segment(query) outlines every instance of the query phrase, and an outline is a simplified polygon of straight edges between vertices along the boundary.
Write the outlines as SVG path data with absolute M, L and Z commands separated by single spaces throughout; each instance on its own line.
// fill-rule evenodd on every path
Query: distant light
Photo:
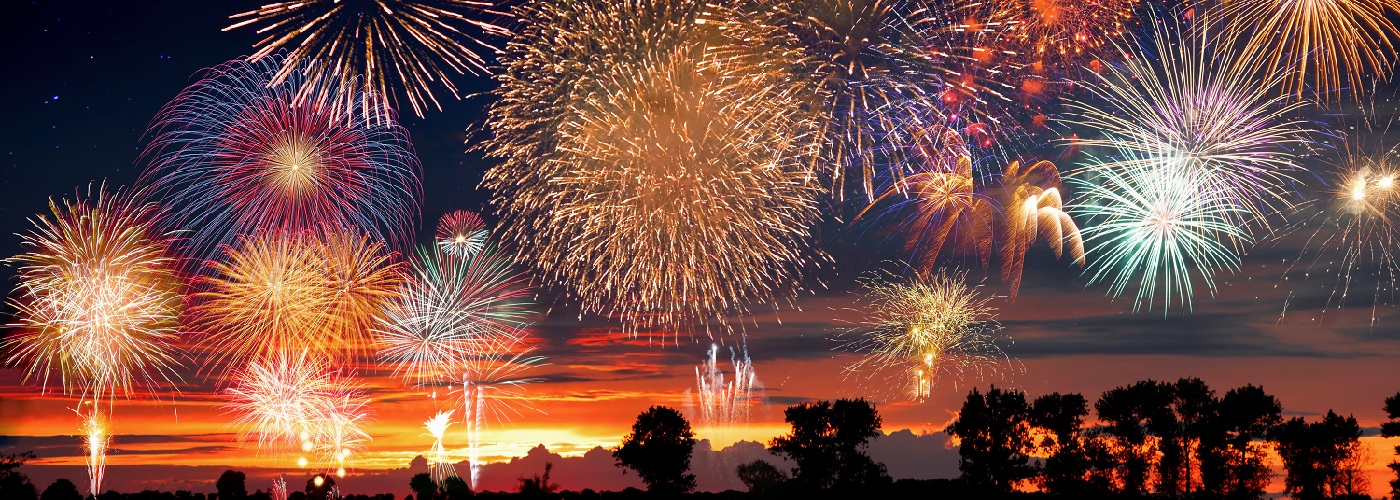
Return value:
M 314 477 L 313 482 L 316 487 L 320 487 L 324 484 L 324 480 L 325 481 L 323 476 L 318 475 Z

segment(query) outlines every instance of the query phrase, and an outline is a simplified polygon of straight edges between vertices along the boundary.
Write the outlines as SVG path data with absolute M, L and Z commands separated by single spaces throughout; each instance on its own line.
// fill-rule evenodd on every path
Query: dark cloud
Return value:
M 1205 357 L 1268 357 L 1347 358 L 1365 356 L 1366 353 L 1324 349 L 1320 346 L 1289 343 L 1253 323 L 1256 317 L 1247 313 L 1224 312 L 1198 313 L 1189 316 L 1157 321 L 1146 321 L 1139 315 L 1126 314 L 1094 316 L 1064 319 L 1004 321 L 1005 331 L 1014 332 L 1013 341 L 1005 346 L 1006 353 L 1015 358 L 1030 359 L 1075 355 L 1175 355 Z

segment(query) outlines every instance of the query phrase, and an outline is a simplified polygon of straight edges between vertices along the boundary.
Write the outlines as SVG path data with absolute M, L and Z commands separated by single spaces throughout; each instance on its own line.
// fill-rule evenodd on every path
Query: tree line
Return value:
M 1219 394 L 1197 378 L 1185 378 L 1172 382 L 1147 380 L 1105 391 L 1091 406 L 1083 395 L 1054 393 L 1032 398 L 1022 391 L 997 388 L 971 390 L 945 432 L 957 441 L 960 473 L 958 478 L 926 481 L 890 478 L 885 466 L 867 455 L 870 442 L 882 436 L 882 419 L 874 405 L 860 398 L 797 404 L 783 411 L 791 431 L 766 443 L 769 452 L 793 465 L 786 469 L 760 459 L 737 466 L 736 473 L 749 491 L 698 495 L 690 465 L 696 439 L 689 423 L 676 409 L 656 405 L 642 412 L 613 454 L 617 466 L 640 477 L 648 492 L 630 489 L 622 492 L 563 491 L 550 480 L 551 464 L 540 475 L 520 478 L 517 492 L 474 493 L 457 477 L 437 484 L 426 473 L 413 477 L 409 485 L 419 500 L 450 500 L 474 496 L 488 498 L 626 498 L 691 496 L 733 498 L 818 498 L 871 497 L 1003 498 L 1029 496 L 1064 498 L 1261 499 L 1272 474 L 1265 460 L 1272 450 L 1281 458 L 1285 493 L 1297 500 L 1369 498 L 1364 470 L 1368 458 L 1360 442 L 1362 431 L 1356 419 L 1330 411 L 1319 419 L 1283 418 L 1282 404 L 1261 387 L 1246 385 Z M 75 484 L 60 478 L 41 493 L 18 468 L 33 454 L 0 456 L 0 498 L 26 500 L 81 500 Z M 98 500 L 234 500 L 271 498 L 265 491 L 247 492 L 242 472 L 227 471 L 216 481 L 217 494 L 179 492 L 103 493 Z M 308 480 L 304 491 L 293 491 L 291 499 L 393 500 L 393 494 L 340 496 L 331 477 Z M 1400 437 L 1400 395 L 1384 400 L 1382 437 Z M 1387 486 L 1391 500 L 1400 500 L 1400 459 L 1388 465 L 1397 475 Z

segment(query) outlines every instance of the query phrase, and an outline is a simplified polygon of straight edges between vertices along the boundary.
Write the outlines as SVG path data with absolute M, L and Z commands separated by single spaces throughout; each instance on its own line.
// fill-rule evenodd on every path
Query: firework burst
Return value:
M 712 443 L 730 443 L 730 431 L 749 425 L 751 407 L 754 401 L 754 390 L 758 382 L 745 344 L 740 350 L 730 349 L 733 377 L 727 381 L 718 363 L 719 344 L 712 344 L 707 352 L 707 358 L 696 370 L 697 392 L 702 425 L 714 435 L 710 437 Z
M 938 256 L 950 239 L 954 248 L 969 247 L 976 253 L 984 267 L 988 264 L 992 250 L 993 220 L 996 210 L 990 199 L 975 193 L 972 157 L 961 135 L 942 126 L 929 129 L 919 127 L 911 134 L 913 150 L 907 157 L 918 160 L 916 171 L 896 181 L 888 187 L 858 215 L 857 220 L 890 199 L 894 202 L 880 212 L 882 218 L 893 218 L 905 237 L 905 251 L 913 255 L 915 269 L 923 276 L 931 274 L 937 266 Z
M 456 257 L 469 258 L 485 246 L 489 235 L 489 231 L 479 215 L 469 211 L 460 210 L 443 215 L 438 224 L 436 234 L 436 244 L 446 253 Z
M 1393 147 L 1387 149 L 1369 144 L 1348 141 L 1341 149 L 1346 154 L 1329 181 L 1331 188 L 1322 198 L 1299 206 L 1299 213 L 1308 214 L 1287 232 L 1306 235 L 1303 251 L 1284 273 L 1285 279 L 1297 268 L 1305 271 L 1305 281 L 1314 273 L 1333 278 L 1331 292 L 1323 308 L 1324 313 L 1334 306 L 1342 308 L 1357 286 L 1374 280 L 1375 287 L 1371 294 L 1371 323 L 1378 321 L 1377 308 L 1384 303 L 1393 302 L 1396 281 L 1400 274 L 1394 249 L 1400 237 L 1396 224 L 1400 219 L 1400 187 L 1396 185 L 1400 169 L 1400 151 Z M 1374 135 L 1383 138 L 1387 130 Z M 1366 132 L 1373 133 L 1368 123 Z
M 860 335 L 847 346 L 864 357 L 846 368 L 847 374 L 866 378 L 889 377 L 893 371 L 895 380 L 903 379 L 903 384 L 912 400 L 922 401 L 930 397 L 939 382 L 945 379 L 959 380 L 972 372 L 980 376 L 998 370 L 1000 363 L 1009 359 L 991 338 L 1000 327 L 994 316 L 995 309 L 988 304 L 990 297 L 980 295 L 965 283 L 966 274 L 961 272 L 940 274 L 908 281 L 891 275 L 866 276 L 861 279 L 867 297 L 875 308 L 868 313 L 866 322 L 857 329 Z
M 1120 297 L 1136 280 L 1135 310 L 1145 304 L 1151 309 L 1160 293 L 1164 316 L 1176 302 L 1190 310 L 1193 292 L 1193 277 L 1199 279 L 1214 293 L 1216 272 L 1238 270 L 1237 245 L 1252 241 L 1248 232 L 1236 223 L 1247 210 L 1231 202 L 1217 199 L 1221 195 L 1208 189 L 1205 173 L 1169 159 L 1158 159 L 1155 168 L 1148 168 L 1143 158 L 1133 157 L 1134 151 L 1124 148 L 1121 159 L 1107 162 L 1111 166 L 1090 168 L 1083 178 L 1072 179 L 1080 188 L 1082 202 L 1070 210 L 1086 221 L 1082 236 L 1095 258 L 1090 267 L 1091 283 L 1110 282 L 1109 294 Z
M 325 99 L 296 103 L 293 93 L 303 83 L 298 75 L 276 84 L 276 63 L 272 58 L 259 63 L 233 61 L 208 70 L 203 79 L 183 91 L 158 114 L 147 136 L 150 141 L 143 156 L 150 162 L 141 178 L 167 206 L 167 225 L 182 231 L 192 256 L 209 259 L 221 245 L 234 243 L 237 236 L 266 232 L 299 232 L 325 225 L 341 228 L 355 228 L 394 248 L 401 248 L 411 239 L 406 229 L 417 226 L 417 200 L 421 193 L 418 161 L 411 151 L 406 131 L 394 122 L 372 123 L 356 114 L 334 109 Z M 355 93 L 355 107 L 388 111 L 386 103 L 374 93 Z M 351 92 L 340 88 L 325 88 L 325 93 Z
M 1101 167 L 1119 169 L 1157 169 L 1165 159 L 1179 164 L 1205 193 L 1203 199 L 1230 205 L 1214 211 L 1230 217 L 1239 225 L 1268 224 L 1267 218 L 1290 205 L 1287 186 L 1292 180 L 1289 173 L 1299 170 L 1300 151 L 1308 145 L 1303 122 L 1287 116 L 1303 105 L 1271 92 L 1283 83 L 1284 73 L 1243 71 L 1238 67 L 1252 56 L 1235 54 L 1228 38 L 1213 40 L 1204 25 L 1191 30 L 1170 30 L 1164 22 L 1156 27 L 1150 44 L 1138 46 L 1136 53 L 1124 55 L 1125 60 L 1082 84 L 1095 99 L 1068 102 L 1071 123 L 1100 131 L 1104 137 L 1076 140 L 1080 146 L 1129 151 L 1115 164 Z
M 790 295 L 814 260 L 809 226 L 816 221 L 818 189 L 807 166 L 812 141 L 806 139 L 806 123 L 788 113 L 795 101 L 760 78 L 752 78 L 709 60 L 698 42 L 707 25 L 696 23 L 702 2 L 637 1 L 546 2 L 532 7 L 522 36 L 507 46 L 498 102 L 489 113 L 492 135 L 485 148 L 505 161 L 484 176 L 506 220 L 505 238 L 522 248 L 525 260 L 579 303 L 583 312 L 619 315 L 630 332 L 668 327 L 676 332 L 719 321 L 756 303 L 775 304 Z
M 370 436 L 363 429 L 369 418 L 368 399 L 351 379 L 304 351 L 299 354 L 281 351 L 253 361 L 233 374 L 231 386 L 224 391 L 228 400 L 224 407 L 233 417 L 233 424 L 239 428 L 239 439 L 256 441 L 259 448 L 275 451 L 295 451 L 312 454 L 318 466 L 343 476 L 346 463 L 356 454 L 361 452 Z M 304 467 L 310 463 L 304 454 L 297 462 Z
M 835 193 L 843 199 L 848 188 L 859 188 L 871 201 L 878 196 L 874 181 L 884 170 L 898 185 L 905 173 L 900 158 L 886 158 L 885 137 L 898 133 L 906 124 L 900 117 L 904 112 L 937 117 L 939 122 L 951 122 L 959 112 L 970 118 L 979 107 L 990 107 L 987 101 L 1004 102 L 1009 87 L 987 77 L 1006 71 L 996 59 L 1001 53 L 980 43 L 985 33 L 970 29 L 919 0 L 786 0 L 778 1 L 742 1 L 708 10 L 705 21 L 720 26 L 724 41 L 715 48 L 726 66 L 738 67 L 776 82 L 785 92 L 801 99 L 789 112 L 805 114 L 818 127 L 813 136 L 821 144 L 817 164 L 830 173 Z M 994 118 L 988 123 L 999 129 Z
M 480 461 L 481 438 L 491 424 L 509 422 L 513 416 L 519 416 L 525 410 L 543 412 L 530 404 L 524 386 L 543 379 L 527 376 L 529 371 L 543 365 L 544 357 L 533 354 L 534 347 L 527 344 L 523 331 L 516 335 L 498 337 L 492 345 L 481 349 L 472 356 L 464 359 L 460 367 L 461 377 L 460 401 L 464 410 L 463 418 L 468 438 L 468 448 L 471 488 L 477 487 L 482 465 Z
M 510 258 L 492 244 L 466 258 L 447 256 L 439 247 L 421 248 L 374 331 L 382 360 L 395 365 L 395 373 L 416 384 L 438 382 L 453 377 L 458 361 L 471 356 L 483 347 L 493 346 L 497 339 L 512 336 L 525 325 L 533 312 L 529 299 L 532 293 L 525 275 L 516 271 Z
M 1244 51 L 1253 57 L 1242 61 L 1246 67 L 1266 67 L 1283 75 L 1280 82 L 1265 87 L 1271 90 L 1279 87 L 1301 99 L 1306 85 L 1311 83 L 1316 93 L 1324 97 L 1339 93 L 1348 84 L 1354 95 L 1359 95 L 1371 76 L 1381 80 L 1388 80 L 1396 54 L 1395 40 L 1400 39 L 1400 30 L 1390 19 L 1400 12 L 1400 1 L 1394 0 L 1240 0 L 1223 3 L 1219 19 L 1225 30 L 1244 39 Z
M 209 264 L 212 274 L 197 280 L 203 289 L 193 296 L 192 324 L 208 335 L 205 344 L 210 347 L 215 361 L 227 361 L 234 365 L 281 350 L 309 350 L 317 355 L 333 357 L 343 353 L 354 353 L 370 343 L 368 331 L 391 300 L 399 283 L 398 268 L 391 253 L 375 240 L 325 229 L 317 232 L 288 234 L 266 233 L 245 239 L 237 246 L 226 249 L 226 260 Z
M 482 53 L 496 52 L 486 40 L 491 37 L 509 35 L 509 31 L 492 23 L 490 19 L 498 16 L 489 0 L 380 0 L 372 2 L 344 2 L 337 0 L 314 0 L 265 4 L 256 10 L 231 15 L 235 23 L 223 31 L 249 26 L 258 27 L 257 33 L 267 35 L 254 45 L 258 50 L 248 60 L 276 59 L 283 47 L 292 47 L 269 82 L 274 85 L 302 81 L 296 89 L 298 102 L 330 101 L 353 109 L 356 97 L 327 91 L 332 87 L 354 81 L 392 99 L 397 109 L 401 97 L 420 118 L 430 107 L 441 110 L 436 91 L 444 91 L 453 99 L 462 95 L 452 81 L 453 75 L 488 73 Z M 388 121 L 393 120 L 387 108 L 361 108 L 370 118 Z
M 182 329 L 178 319 L 183 307 L 175 261 L 169 254 L 170 238 L 155 228 L 158 208 L 123 192 L 109 192 L 102 186 L 90 186 L 87 195 L 50 204 L 51 215 L 31 219 L 34 229 L 20 237 L 25 252 L 6 260 L 19 266 L 18 284 L 9 301 L 16 311 L 13 332 L 3 343 L 8 365 L 23 367 L 26 382 L 36 381 L 46 389 L 52 376 L 56 376 L 65 393 L 91 393 L 94 398 L 120 393 L 129 395 L 136 384 L 154 392 L 158 386 L 171 384 L 179 363 L 172 354 Z
M 424 427 L 434 439 L 434 443 L 428 454 L 432 476 L 435 481 L 441 484 L 449 477 L 456 477 L 455 468 L 451 462 L 449 455 L 442 442 L 446 430 L 452 423 L 451 418 L 454 413 L 453 409 L 440 412 L 425 422 Z
M 1100 57 L 1115 56 L 1113 48 L 1124 36 L 1127 24 L 1133 17 L 1133 12 L 1139 0 L 1000 0 L 988 2 L 965 1 L 954 10 L 959 17 L 977 19 L 976 25 L 984 27 L 997 27 L 998 40 L 1011 44 L 1019 58 L 1026 60 L 1028 67 L 1037 72 L 1059 71 L 1077 73 L 1081 66 L 1092 63 Z
M 1046 160 L 1023 166 L 1014 160 L 1002 173 L 1003 206 L 1002 243 L 1000 247 L 1003 280 L 1009 284 L 1011 298 L 1015 298 L 1019 290 L 1026 254 L 1030 247 L 1039 240 L 1045 240 L 1057 258 L 1062 257 L 1067 245 L 1071 257 L 1080 267 L 1085 264 L 1084 242 L 1077 226 L 1065 211 L 1060 193 L 1062 182 L 1058 169 Z

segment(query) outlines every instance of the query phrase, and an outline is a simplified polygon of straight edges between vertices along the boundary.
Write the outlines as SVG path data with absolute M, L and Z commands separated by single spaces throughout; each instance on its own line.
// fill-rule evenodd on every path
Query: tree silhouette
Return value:
M 1281 423 L 1281 403 L 1258 386 L 1248 385 L 1228 391 L 1218 404 L 1215 418 L 1202 428 L 1198 450 L 1203 491 L 1216 498 L 1244 499 L 1261 499 L 1268 484 L 1270 471 L 1265 462 L 1267 451 L 1264 441 L 1268 439 L 1270 430 Z
M 1384 410 L 1390 420 L 1381 425 L 1382 436 L 1387 438 L 1400 437 L 1400 392 L 1395 395 L 1386 399 Z M 1400 459 L 1389 464 L 1389 466 L 1396 474 L 1396 479 L 1390 482 L 1392 500 L 1400 499 Z M 1400 446 L 1396 446 L 1395 451 L 1397 456 L 1400 456 Z
M 306 484 L 305 493 L 307 498 L 311 500 L 319 500 L 328 498 L 335 485 L 334 478 L 328 475 L 318 474 L 309 479 Z M 322 479 L 320 485 L 316 484 L 318 478 Z
M 1148 439 L 1149 433 L 1155 435 L 1170 424 L 1174 427 L 1174 416 L 1170 409 L 1172 385 L 1149 380 L 1139 382 L 1127 387 L 1118 387 L 1105 392 L 1094 405 L 1100 420 L 1106 424 L 1105 431 L 1114 438 L 1114 451 L 1119 465 L 1115 474 L 1117 483 L 1122 485 L 1125 492 L 1131 495 L 1144 496 L 1148 490 L 1151 468 L 1156 450 Z
M 883 465 L 875 462 L 865 452 L 870 440 L 879 437 L 882 420 L 875 408 L 863 399 L 850 400 L 842 399 L 833 403 L 822 401 L 791 406 L 784 411 L 785 420 L 793 428 L 789 434 L 777 437 L 770 442 L 769 451 L 775 455 L 784 456 L 796 464 L 793 473 L 795 484 L 809 490 L 837 489 L 844 490 L 887 484 L 889 480 Z
M 738 477 L 745 485 L 750 493 L 762 496 L 781 494 L 785 485 L 789 478 L 785 473 L 770 463 L 763 460 L 755 460 L 748 463 L 737 466 L 736 471 Z
M 61 478 L 56 480 L 46 488 L 40 497 L 41 500 L 82 500 L 82 496 L 75 485 L 69 479 Z
M 1044 436 L 1035 446 L 1045 458 L 1039 469 L 1040 474 L 1036 481 L 1042 490 L 1053 494 L 1071 497 L 1081 497 L 1105 493 L 1111 490 L 1111 478 L 1101 473 L 1113 466 L 1101 439 L 1086 434 L 1083 427 L 1085 418 L 1089 413 L 1087 400 L 1081 394 L 1065 394 L 1055 393 L 1038 397 L 1030 407 L 1029 424 Z
M 246 476 L 243 472 L 227 470 L 220 475 L 216 482 L 216 491 L 220 500 L 239 500 L 247 497 L 246 482 Z
M 550 482 L 550 478 L 553 466 L 551 462 L 546 462 L 543 475 L 536 475 L 531 478 L 522 477 L 518 478 L 519 482 L 518 492 L 525 498 L 546 498 L 554 495 L 558 490 L 558 485 Z
M 470 486 L 462 478 L 455 476 L 448 476 L 443 482 L 439 493 L 440 498 L 447 500 L 457 500 L 471 497 L 473 493 Z
M 1293 418 L 1279 426 L 1274 433 L 1278 451 L 1285 469 L 1285 491 L 1297 500 L 1314 500 L 1361 493 L 1357 458 L 1360 451 L 1360 427 L 1354 417 L 1342 418 L 1330 410 L 1320 422 L 1307 423 L 1301 418 Z
M 23 500 L 36 500 L 38 496 L 37 488 L 31 483 L 29 478 L 17 470 L 24 464 L 35 457 L 31 451 L 22 453 L 0 456 L 0 498 Z
M 994 386 L 984 396 L 975 388 L 969 393 L 956 419 L 944 431 L 959 438 L 959 468 L 963 481 L 973 486 L 1010 492 L 1018 482 L 1033 476 L 1034 470 L 1028 461 L 1034 445 L 1029 433 L 1030 408 L 1023 393 L 1012 390 L 1007 392 Z
M 665 494 L 687 493 L 695 488 L 695 476 L 689 472 L 695 439 L 690 425 L 678 411 L 664 406 L 654 406 L 639 415 L 632 428 L 632 433 L 625 436 L 620 446 L 612 451 L 618 466 L 636 471 L 651 492 Z
M 414 494 L 416 500 L 435 500 L 439 493 L 437 484 L 429 473 L 420 473 L 413 476 L 410 480 L 409 485 Z

